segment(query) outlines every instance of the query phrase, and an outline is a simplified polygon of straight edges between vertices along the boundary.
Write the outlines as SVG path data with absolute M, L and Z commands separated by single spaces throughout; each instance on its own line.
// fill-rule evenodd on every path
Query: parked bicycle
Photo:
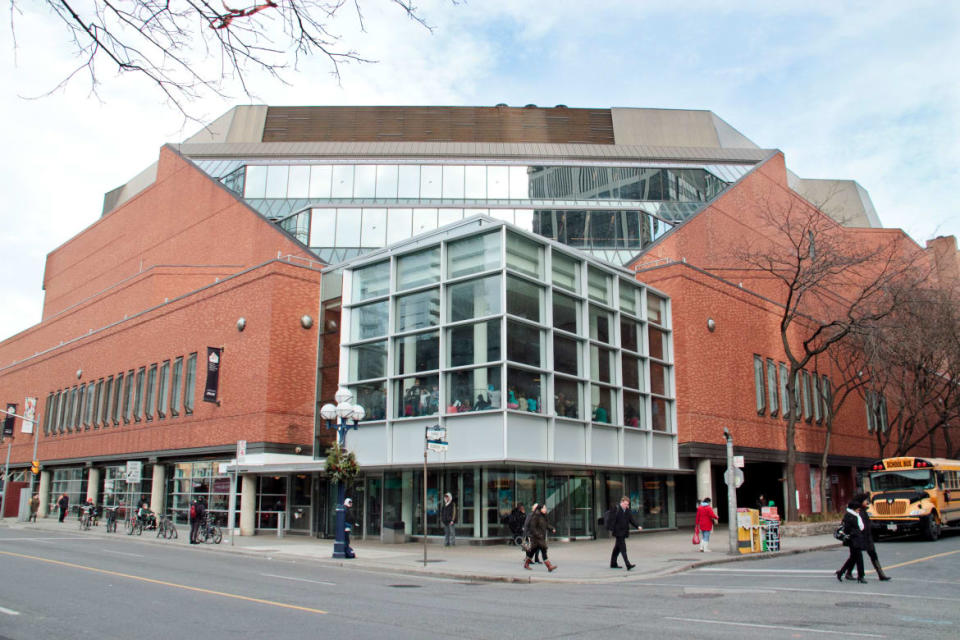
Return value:
M 207 513 L 201 523 L 198 533 L 198 541 L 208 544 L 220 544 L 222 540 L 222 532 L 219 526 L 215 525 L 209 515 Z
M 95 511 L 95 507 L 85 504 L 80 507 L 81 511 L 80 522 L 79 526 L 81 530 L 88 530 L 94 525 Z
M 162 517 L 157 528 L 157 538 L 162 537 L 166 539 L 178 539 L 178 531 L 171 517 L 168 515 Z
M 104 510 L 106 518 L 106 531 L 109 533 L 115 533 L 117 530 L 117 508 L 106 507 Z

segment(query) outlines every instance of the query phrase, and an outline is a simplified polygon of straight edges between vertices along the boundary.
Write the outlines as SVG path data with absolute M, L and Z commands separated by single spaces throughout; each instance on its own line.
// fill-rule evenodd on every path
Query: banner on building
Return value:
M 221 358 L 221 348 L 212 347 L 208 347 L 206 383 L 203 397 L 203 401 L 215 403 L 218 401 L 219 379 L 219 373 Z
M 25 398 L 24 413 L 25 420 L 22 421 L 21 432 L 24 433 L 33 433 L 34 429 L 33 429 L 36 411 L 37 398 L 32 397 Z

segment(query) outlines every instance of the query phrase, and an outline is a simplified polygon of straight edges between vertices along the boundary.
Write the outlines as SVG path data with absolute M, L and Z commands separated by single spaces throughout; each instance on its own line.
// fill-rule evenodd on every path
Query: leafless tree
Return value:
M 326 57 L 332 74 L 339 80 L 343 63 L 371 61 L 352 48 L 334 30 L 337 18 L 345 11 L 352 11 L 363 30 L 362 0 L 215 0 L 42 0 L 43 5 L 61 22 L 69 34 L 78 64 L 52 91 L 85 74 L 95 94 L 101 74 L 108 69 L 145 77 L 187 117 L 187 103 L 207 93 L 226 97 L 226 87 L 236 81 L 247 96 L 253 98 L 250 77 L 253 72 L 263 72 L 282 81 L 282 72 L 296 68 L 303 57 L 318 55 Z M 370 0 L 366 3 L 394 4 L 400 13 L 431 31 L 412 0 Z M 23 0 L 11 0 L 11 21 L 16 48 L 16 18 Z
M 770 290 L 781 310 L 779 328 L 781 341 L 789 367 L 786 385 L 788 399 L 797 399 L 799 374 L 818 356 L 844 341 L 853 333 L 869 331 L 896 308 L 900 301 L 898 296 L 921 278 L 916 263 L 920 250 L 906 236 L 889 234 L 872 244 L 851 241 L 851 235 L 815 207 L 797 198 L 770 193 L 763 201 L 760 237 L 752 246 L 735 249 L 738 259 L 750 267 L 754 275 L 773 284 Z M 797 508 L 793 497 L 796 491 L 796 429 L 800 408 L 786 406 L 786 449 L 787 519 L 797 519 Z

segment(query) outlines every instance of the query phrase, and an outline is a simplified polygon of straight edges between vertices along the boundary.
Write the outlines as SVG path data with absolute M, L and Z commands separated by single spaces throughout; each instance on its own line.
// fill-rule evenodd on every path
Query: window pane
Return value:
M 155 401 L 156 379 L 158 367 L 156 363 L 155 363 L 150 366 L 147 379 L 146 398 L 146 415 L 147 419 L 152 419 L 155 411 Z
M 352 324 L 350 336 L 351 341 L 360 340 L 387 335 L 388 311 L 388 301 L 384 301 L 352 308 L 351 312 Z
M 443 198 L 449 198 L 462 199 L 464 196 L 464 166 L 443 165 Z
M 420 194 L 420 167 L 415 165 L 402 165 L 399 167 L 398 190 L 398 198 L 419 198 Z
M 420 198 L 425 199 L 431 198 L 438 199 L 442 197 L 442 167 L 433 165 L 420 166 Z
M 767 397 L 770 409 L 770 415 L 773 416 L 778 413 L 778 390 L 776 368 L 774 362 L 770 359 L 766 359 L 767 385 Z
M 620 310 L 635 316 L 637 315 L 637 302 L 639 295 L 639 289 L 625 281 L 621 279 L 619 286 Z
M 310 171 L 310 179 L 309 196 L 312 198 L 329 198 L 331 194 L 332 167 L 329 165 L 312 165 Z
M 448 373 L 447 383 L 448 391 L 447 405 L 445 409 L 446 413 L 458 413 L 500 408 L 500 366 L 489 367 Z
M 413 234 L 416 235 L 437 228 L 437 209 L 431 209 L 417 208 L 413 210 Z
M 504 199 L 509 197 L 509 172 L 508 167 L 500 166 L 489 166 L 487 169 L 487 198 L 492 199 Z
M 286 198 L 287 190 L 288 166 L 272 165 L 267 167 L 267 171 L 266 198 Z
M 667 341 L 668 333 L 648 325 L 649 355 L 654 358 L 664 360 L 668 360 Z
M 310 166 L 306 165 L 289 166 L 289 178 L 286 197 L 291 198 L 305 198 L 309 196 L 310 176 Z
M 196 374 L 197 353 L 195 352 L 189 355 L 186 367 L 184 390 L 184 405 L 185 413 L 192 414 L 194 407 L 194 397 Z
M 336 247 L 360 247 L 361 223 L 361 209 L 337 209 L 337 220 L 336 243 Z
M 649 321 L 659 324 L 662 326 L 664 325 L 664 313 L 663 308 L 664 304 L 664 300 L 652 294 L 648 294 L 647 299 L 647 317 Z
M 609 290 L 610 286 L 609 278 L 608 274 L 594 267 L 588 267 L 588 294 L 591 299 L 604 303 L 610 303 L 610 294 Z
M 350 348 L 350 363 L 349 380 L 354 381 L 385 377 L 387 364 L 387 344 L 385 340 L 356 346 Z M 366 409 L 368 405 L 360 404 Z
M 783 417 L 786 418 L 790 415 L 791 406 L 787 386 L 788 369 L 784 363 L 779 363 L 780 385 L 780 397 Z
M 803 407 L 804 419 L 809 422 L 812 418 L 811 400 L 810 379 L 809 372 L 803 370 L 802 375 L 803 397 Z
M 670 411 L 671 403 L 662 398 L 651 398 L 652 425 L 652 429 L 656 431 L 667 432 L 672 431 Z
M 507 408 L 516 410 L 532 412 L 540 412 L 542 407 L 542 394 L 541 373 L 511 368 L 508 368 L 507 375 L 508 396 L 507 401 Z
M 591 304 L 589 311 L 590 333 L 590 338 L 607 344 L 611 343 L 612 314 Z
M 267 166 L 247 166 L 244 187 L 245 198 L 264 198 L 266 193 Z
M 400 375 L 439 369 L 439 333 L 435 331 L 426 333 L 413 335 L 394 339 L 395 349 L 396 373 Z
M 334 198 L 353 198 L 353 179 L 354 169 L 353 165 L 334 165 L 332 168 L 332 191 L 331 196 Z
M 500 276 L 496 275 L 455 284 L 448 287 L 448 296 L 449 320 L 454 322 L 501 313 L 501 297 Z
M 542 288 L 529 282 L 509 275 L 507 281 L 507 313 L 537 322 L 542 322 L 543 292 Z
M 765 410 L 766 391 L 764 385 L 765 378 L 763 360 L 759 355 L 754 355 L 754 367 L 756 407 L 758 414 L 762 415 Z
M 490 233 L 448 243 L 447 247 L 448 261 L 448 278 L 454 278 L 500 267 L 500 233 Z
M 617 423 L 616 406 L 614 391 L 610 388 L 597 385 L 590 385 L 591 397 L 592 421 L 598 423 Z
M 554 382 L 555 396 L 555 414 L 559 416 L 578 419 L 582 418 L 580 398 L 580 391 L 581 385 L 577 381 L 556 377 Z
M 381 247 L 386 245 L 386 230 L 387 226 L 386 217 L 386 209 L 362 209 L 362 224 L 361 247 Z
M 630 427 L 641 427 L 644 414 L 643 409 L 643 398 L 640 394 L 629 391 L 624 391 L 624 425 Z
M 376 198 L 396 198 L 398 191 L 398 165 L 378 165 L 376 171 Z
M 402 256 L 397 259 L 397 290 L 400 291 L 433 283 L 440 282 L 440 248 L 437 246 L 430 249 Z
M 396 332 L 402 332 L 437 325 L 439 318 L 439 292 L 436 288 L 427 291 L 396 298 Z
M 354 192 L 353 196 L 356 198 L 374 198 L 376 195 L 376 181 L 377 167 L 373 165 L 358 165 L 355 167 L 354 182 Z
M 448 366 L 455 367 L 494 361 L 501 359 L 500 343 L 500 319 L 481 323 L 462 325 L 449 329 L 448 334 L 449 353 Z
M 642 378 L 640 371 L 641 361 L 637 358 L 624 354 L 622 354 L 623 386 L 635 389 L 641 389 L 640 385 Z
M 567 373 L 577 376 L 581 375 L 580 372 L 580 358 L 581 350 L 579 341 L 578 341 L 556 335 L 554 337 L 554 370 L 558 372 Z
M 126 377 L 124 391 L 124 420 L 127 424 L 133 419 L 134 397 L 135 388 L 134 383 L 134 370 L 129 370 Z
M 135 401 L 134 416 L 137 421 L 143 420 L 144 414 L 144 387 L 146 371 L 145 367 L 141 367 L 137 372 L 136 377 L 136 386 Z
M 438 228 L 461 220 L 464 216 L 464 210 L 457 208 L 443 208 L 438 210 Z
M 652 393 L 662 395 L 669 395 L 669 368 L 659 363 L 650 361 L 650 389 Z
M 510 191 L 510 198 L 519 199 L 524 199 L 529 198 L 529 187 L 528 168 L 524 166 L 519 167 L 509 167 Z
M 507 339 L 508 358 L 513 361 L 538 367 L 542 366 L 543 340 L 543 332 L 533 327 L 516 322 L 508 321 L 507 328 L 508 341 Z
M 522 273 L 538 278 L 542 277 L 543 248 L 540 244 L 512 233 L 507 233 L 506 252 L 507 267 Z
M 390 263 L 386 261 L 358 269 L 352 272 L 353 289 L 352 293 L 354 302 L 384 295 L 389 291 L 389 275 Z
M 170 360 L 163 362 L 160 370 L 159 379 L 158 404 L 158 414 L 161 418 L 166 416 L 169 410 L 169 388 Z
M 391 244 L 411 237 L 412 233 L 412 209 L 388 209 L 388 225 L 387 244 Z
M 604 382 L 609 383 L 613 382 L 615 373 L 614 364 L 613 351 L 594 345 L 590 345 L 591 361 L 591 379 L 598 382 Z
M 812 400 L 814 416 L 814 419 L 818 424 L 822 422 L 821 402 L 819 375 L 815 372 L 812 376 Z
M 406 417 L 434 415 L 438 412 L 439 394 L 439 375 L 431 375 L 401 379 L 395 382 L 395 392 L 397 417 Z
M 514 224 L 524 230 L 532 232 L 534 231 L 533 218 L 533 211 L 528 209 L 515 209 L 514 213 L 515 217 Z
M 555 292 L 553 295 L 553 326 L 558 329 L 572 333 L 579 333 L 579 323 L 580 315 L 579 302 L 572 298 Z
M 386 416 L 386 381 L 380 381 L 351 385 L 350 388 L 356 398 L 358 404 L 364 407 L 366 414 L 364 420 L 383 420 Z
M 486 166 L 467 166 L 465 169 L 465 197 L 471 199 L 486 199 Z
M 104 426 L 109 426 L 113 417 L 114 398 L 113 387 L 113 376 L 109 376 L 105 382 L 103 390 L 103 417 L 102 422 Z M 49 407 L 47 412 L 49 415 Z
M 639 352 L 637 323 L 628 318 L 622 317 L 620 322 L 621 340 L 621 344 L 622 348 L 635 352 Z
M 122 372 L 117 375 L 113 393 L 113 407 L 112 416 L 114 424 L 118 424 L 122 416 L 122 401 L 123 395 L 122 390 L 124 378 L 124 374 Z M 178 359 L 178 364 L 180 363 L 181 359 Z M 179 410 L 179 405 L 175 407 Z
M 311 214 L 310 237 L 309 246 L 314 247 L 323 247 L 334 246 L 336 231 L 337 214 L 335 209 L 312 209 Z

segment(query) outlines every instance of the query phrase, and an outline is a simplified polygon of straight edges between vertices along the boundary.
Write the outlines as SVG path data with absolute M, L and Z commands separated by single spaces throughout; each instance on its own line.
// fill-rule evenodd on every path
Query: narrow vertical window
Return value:
M 140 422 L 144 417 L 144 386 L 146 374 L 146 367 L 140 367 L 137 371 L 135 389 L 134 414 L 135 421 Z
M 778 399 L 778 390 L 776 365 L 772 359 L 766 359 L 767 386 L 767 391 L 769 407 L 770 416 L 776 416 L 779 410 Z
M 123 386 L 124 376 L 123 372 L 117 373 L 114 389 L 114 408 L 112 414 L 114 426 L 119 425 L 121 419 L 123 415 L 122 399 L 123 397 Z
M 43 432 L 45 436 L 50 435 L 50 428 L 56 396 L 54 392 L 51 392 L 46 400 L 43 421 Z
M 175 359 L 172 372 L 172 379 L 171 386 L 172 392 L 171 415 L 178 416 L 180 412 L 181 408 L 182 388 L 181 383 L 182 379 L 183 357 L 181 356 Z
M 65 418 L 65 410 L 67 398 L 70 390 L 66 389 L 58 392 L 58 399 L 57 418 L 54 426 L 56 433 L 63 433 Z
M 94 428 L 99 428 L 99 427 L 103 420 L 104 414 L 104 379 L 99 379 L 96 385 L 95 402 L 95 413 L 93 423 Z
M 133 418 L 134 374 L 134 370 L 127 371 L 124 389 L 124 406 L 123 417 L 125 423 L 130 423 Z
M 832 402 L 832 392 L 829 379 L 826 375 L 823 375 L 821 379 L 821 391 L 823 402 L 823 418 L 825 422 L 829 424 L 831 418 Z
M 113 417 L 114 400 L 113 391 L 113 376 L 109 376 L 106 380 L 104 385 L 103 398 L 104 409 L 103 416 L 103 427 L 109 426 Z
M 156 380 L 158 368 L 158 364 L 154 363 L 150 365 L 147 378 L 146 389 L 145 415 L 148 421 L 152 420 L 156 405 Z
M 189 355 L 186 366 L 184 390 L 184 409 L 186 414 L 192 414 L 194 407 L 194 390 L 196 373 L 197 353 L 195 352 Z
M 802 373 L 802 387 L 804 420 L 809 423 L 812 419 L 811 397 L 810 380 L 810 374 L 805 369 Z
M 779 364 L 780 390 L 782 414 L 785 419 L 789 418 L 791 406 L 788 391 L 788 370 L 786 364 L 781 362 Z
M 878 393 L 877 412 L 877 425 L 880 430 L 885 433 L 888 429 L 887 412 L 887 403 L 884 395 Z
M 754 368 L 755 388 L 756 408 L 758 415 L 763 415 L 766 407 L 766 391 L 764 385 L 764 365 L 762 357 L 758 355 L 754 355 Z
M 821 406 L 822 402 L 820 392 L 820 387 L 819 376 L 815 371 L 812 375 L 812 399 L 814 419 L 817 424 L 822 424 L 822 417 Z
M 169 408 L 169 386 L 168 386 L 170 371 L 170 361 L 168 360 L 162 363 L 159 376 L 158 401 L 157 413 L 159 418 L 165 418 Z
M 875 408 L 874 393 L 868 390 L 865 394 L 865 403 L 867 423 L 867 431 L 872 433 L 876 431 L 876 413 Z
M 83 384 L 78 387 L 74 387 L 72 395 L 72 410 L 70 426 L 79 431 L 82 423 L 82 418 L 83 402 L 87 385 Z
M 84 428 L 87 431 L 94 422 L 95 416 L 96 401 L 97 401 L 96 395 L 97 387 L 95 382 L 91 381 L 88 385 L 85 400 L 83 420 Z

